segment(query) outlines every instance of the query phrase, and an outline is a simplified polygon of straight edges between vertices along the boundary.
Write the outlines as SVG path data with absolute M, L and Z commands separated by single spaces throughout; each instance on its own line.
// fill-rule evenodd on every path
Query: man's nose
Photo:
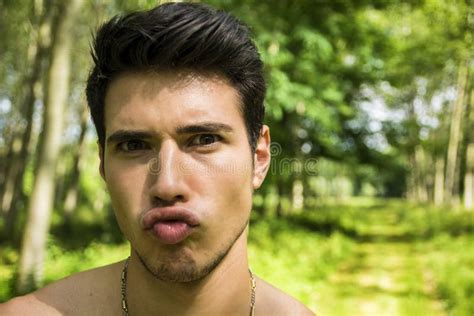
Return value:
M 159 200 L 172 203 L 179 201 L 183 201 L 187 199 L 187 194 L 184 176 L 181 166 L 184 162 L 183 158 L 183 154 L 177 145 L 171 140 L 162 142 L 158 154 L 149 162 L 149 185 L 151 198 L 155 201 Z

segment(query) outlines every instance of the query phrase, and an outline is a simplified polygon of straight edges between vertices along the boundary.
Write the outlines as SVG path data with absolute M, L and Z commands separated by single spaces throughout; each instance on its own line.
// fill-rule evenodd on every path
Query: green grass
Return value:
M 319 284 L 325 280 L 330 273 L 334 272 L 338 264 L 350 256 L 353 248 L 353 240 L 336 231 L 327 236 L 308 229 L 292 222 L 275 219 L 271 220 L 261 220 L 251 224 L 249 239 L 249 259 L 251 267 L 257 275 L 305 303 L 311 309 L 316 311 L 316 300 Z
M 437 285 L 439 296 L 444 299 L 452 315 L 474 315 L 474 235 L 467 235 L 454 238 L 446 234 L 444 234 L 435 238 L 430 244 L 430 250 L 427 257 L 427 261 L 433 273 L 433 277 Z
M 322 296 L 318 299 L 320 314 L 343 315 L 365 315 L 369 314 L 398 315 L 474 315 L 474 235 L 474 212 L 430 207 L 426 205 L 417 205 L 397 200 L 390 201 L 374 201 L 360 206 L 353 202 L 348 205 L 334 205 L 328 207 L 318 215 L 305 215 L 309 218 L 324 218 L 336 223 L 355 240 L 355 255 L 341 265 L 336 273 L 332 274 L 320 290 Z M 333 215 L 339 212 L 340 217 Z

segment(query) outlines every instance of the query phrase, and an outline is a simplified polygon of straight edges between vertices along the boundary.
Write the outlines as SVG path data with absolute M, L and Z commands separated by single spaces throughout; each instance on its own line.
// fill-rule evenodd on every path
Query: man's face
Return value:
M 108 89 L 105 101 L 105 118 L 106 140 L 101 156 L 101 172 L 107 185 L 119 226 L 146 268 L 159 279 L 185 282 L 202 278 L 218 264 L 236 241 L 246 237 L 244 232 L 247 224 L 252 203 L 252 191 L 261 185 L 267 169 L 269 160 L 268 148 L 269 138 L 267 127 L 255 155 L 251 154 L 237 91 L 222 78 L 216 75 L 200 76 L 187 73 L 143 73 L 124 74 L 112 82 Z

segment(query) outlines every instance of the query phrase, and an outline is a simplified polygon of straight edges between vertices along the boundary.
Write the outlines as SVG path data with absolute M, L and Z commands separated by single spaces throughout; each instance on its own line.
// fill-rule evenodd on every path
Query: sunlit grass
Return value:
M 316 296 L 318 292 L 320 283 L 332 272 L 336 269 L 337 265 L 351 254 L 353 242 L 347 237 L 337 232 L 327 236 L 312 232 L 295 224 L 290 224 L 284 221 L 275 219 L 268 221 L 261 221 L 251 224 L 249 248 L 249 258 L 251 267 L 259 276 L 288 293 L 296 297 L 312 309 L 316 311 Z
M 430 268 L 433 272 L 433 279 L 437 284 L 438 293 L 446 302 L 449 309 L 453 315 L 474 315 L 474 235 L 453 238 L 445 234 L 435 238 L 430 245 L 430 250 L 426 259 Z

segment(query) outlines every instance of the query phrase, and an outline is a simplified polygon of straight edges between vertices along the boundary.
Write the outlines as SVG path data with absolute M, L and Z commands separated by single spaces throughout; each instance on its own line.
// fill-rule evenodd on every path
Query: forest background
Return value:
M 249 25 L 264 60 L 269 87 L 266 103 L 266 121 L 272 133 L 272 166 L 263 187 L 255 193 L 250 238 L 250 259 L 257 273 L 296 296 L 314 310 L 331 314 L 365 314 L 380 310 L 385 314 L 408 315 L 416 311 L 444 314 L 472 315 L 474 311 L 474 103 L 473 57 L 474 9 L 471 0 L 408 0 L 404 1 L 348 0 L 323 1 L 319 0 L 207 0 L 202 2 L 230 11 Z M 142 0 L 0 0 L 0 302 L 74 272 L 122 259 L 127 255 L 127 247 L 115 223 L 106 190 L 98 172 L 98 157 L 95 131 L 90 121 L 84 94 L 85 83 L 91 64 L 89 49 L 93 32 L 102 23 L 115 14 L 153 7 L 158 2 Z M 385 258 L 373 257 L 384 252 Z

